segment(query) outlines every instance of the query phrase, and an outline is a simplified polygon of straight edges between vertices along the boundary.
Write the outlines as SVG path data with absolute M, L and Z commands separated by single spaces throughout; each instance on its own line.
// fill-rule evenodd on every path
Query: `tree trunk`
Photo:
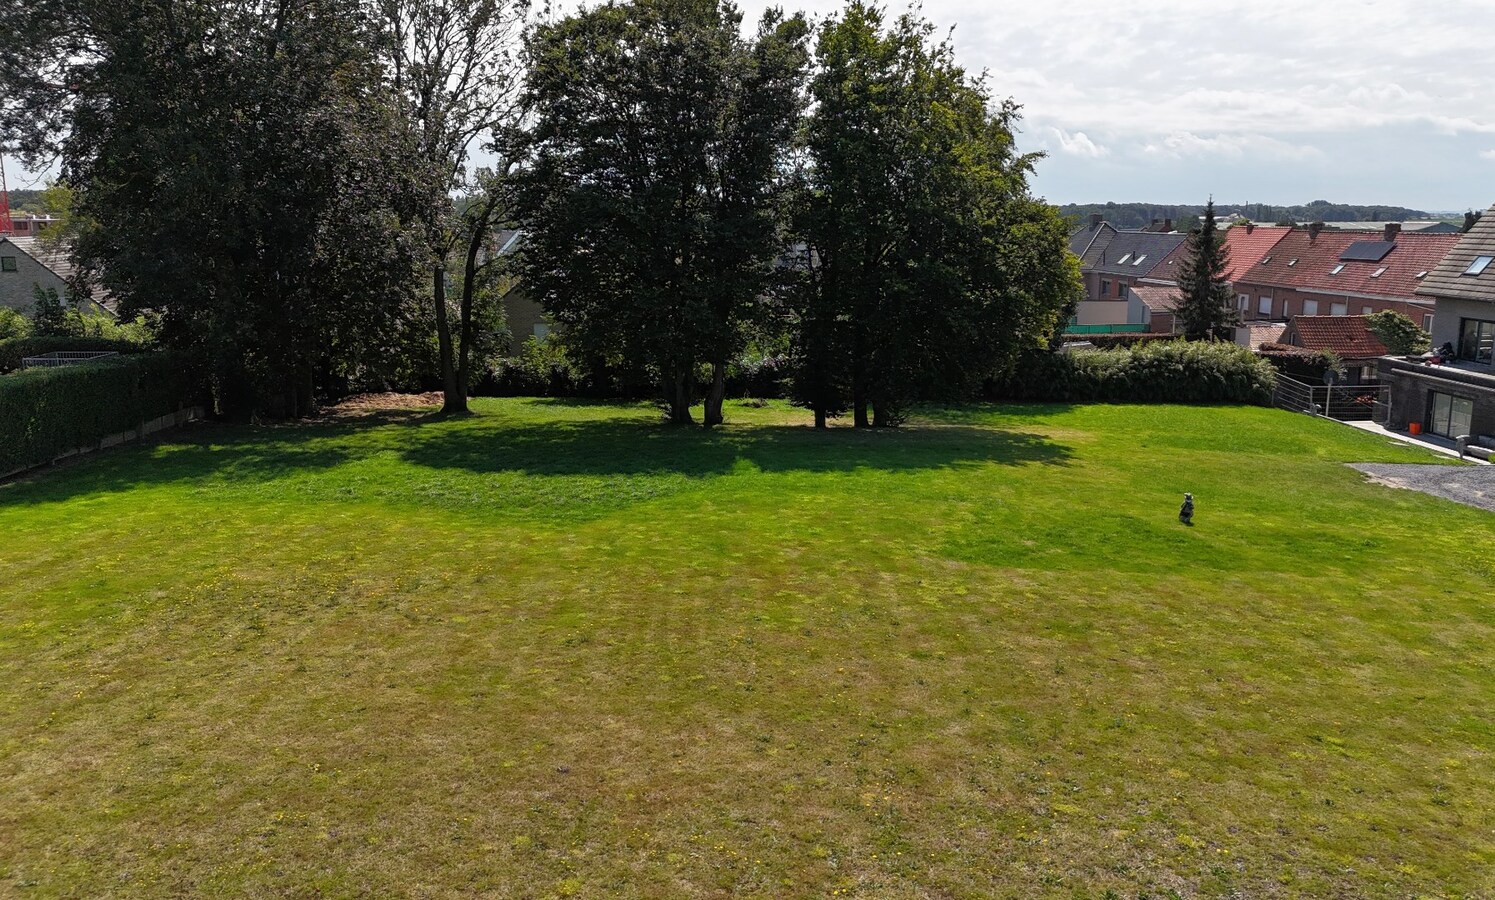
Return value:
M 705 401 L 705 409 L 703 419 L 703 427 L 710 428 L 724 423 L 723 406 L 725 391 L 725 363 L 713 363 L 712 370 L 712 382 Z
M 893 418 L 891 411 L 890 404 L 874 400 L 872 403 L 872 409 L 873 413 L 872 424 L 872 428 L 884 428 L 893 427 Z
M 814 410 L 815 423 L 814 427 L 817 429 L 824 429 L 828 428 L 826 411 L 824 406 L 816 406 Z
M 867 411 L 868 403 L 867 390 L 866 363 L 864 349 L 864 340 L 860 329 L 858 327 L 853 346 L 852 386 L 853 425 L 857 428 L 865 428 L 869 426 Z
M 467 411 L 466 398 L 458 383 L 451 332 L 446 304 L 445 273 L 444 267 L 438 264 L 434 269 L 433 291 L 438 335 L 438 348 L 444 392 L 443 413 L 461 413 Z
M 688 367 L 683 367 L 665 383 L 665 389 L 669 406 L 668 422 L 673 425 L 685 425 L 694 424 L 690 409 L 691 402 L 689 372 Z

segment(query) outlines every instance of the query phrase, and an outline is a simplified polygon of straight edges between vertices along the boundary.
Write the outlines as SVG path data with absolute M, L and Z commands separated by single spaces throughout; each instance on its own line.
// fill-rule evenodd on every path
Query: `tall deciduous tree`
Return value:
M 502 188 L 491 171 L 485 174 L 470 169 L 472 153 L 494 143 L 516 124 L 520 77 L 516 56 L 529 6 L 528 0 L 371 0 L 384 25 L 384 56 L 394 87 L 402 98 L 405 120 L 417 152 L 420 195 L 414 214 L 426 238 L 446 413 L 467 412 L 468 370 L 475 340 L 474 301 L 478 287 L 474 274 L 475 260 L 504 211 Z M 453 339 L 446 284 L 454 269 L 461 275 L 457 333 Z M 455 198 L 482 195 L 459 210 Z M 497 175 L 508 174 L 508 164 L 499 167 Z
M 1206 340 L 1229 339 L 1232 327 L 1240 323 L 1239 313 L 1235 308 L 1232 288 L 1226 277 L 1230 251 L 1217 227 L 1212 197 L 1206 207 L 1201 226 L 1190 233 L 1177 278 L 1180 294 L 1176 301 L 1176 319 L 1184 335 L 1191 340 Z
M 820 29 L 816 52 L 819 66 L 810 86 L 815 106 L 806 126 L 807 167 L 795 224 L 807 247 L 796 307 L 796 392 L 801 403 L 815 410 L 817 423 L 849 404 L 856 425 L 896 425 L 911 399 L 961 392 L 1015 358 L 1021 349 L 1043 346 L 1080 288 L 1077 265 L 1067 250 L 1067 227 L 1057 213 L 1031 196 L 1026 182 L 1037 156 L 1017 153 L 1012 134 L 1019 110 L 1011 101 L 993 104 L 986 84 L 955 65 L 950 43 L 934 41 L 932 25 L 909 13 L 886 25 L 878 8 L 855 1 Z
M 301 413 L 310 406 L 320 378 L 364 352 L 376 354 L 409 292 L 412 261 L 395 206 L 409 186 L 409 169 L 381 69 L 368 49 L 377 36 L 356 0 L 38 0 L 18 7 L 5 24 L 26 37 L 22 64 L 9 57 L 0 65 L 1 125 L 30 159 L 60 152 L 65 180 L 76 191 L 79 261 L 102 277 L 128 316 L 150 309 L 159 323 L 162 342 L 195 358 L 210 371 L 225 413 Z
M 802 99 L 808 28 L 803 19 L 768 12 L 751 39 L 740 34 L 741 15 L 733 5 L 715 0 L 636 0 L 591 8 L 538 29 L 529 45 L 527 107 L 533 117 L 530 164 L 522 195 L 527 234 L 522 253 L 526 284 L 584 356 L 647 363 L 661 384 L 671 423 L 689 423 L 698 365 L 711 367 L 704 424 L 721 423 L 726 366 L 743 345 L 746 324 L 758 316 L 777 252 L 775 202 Z

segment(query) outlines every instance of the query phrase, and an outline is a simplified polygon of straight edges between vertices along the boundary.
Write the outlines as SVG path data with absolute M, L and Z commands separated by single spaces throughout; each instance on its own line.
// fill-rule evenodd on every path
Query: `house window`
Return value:
M 1461 323 L 1458 353 L 1459 358 L 1488 364 L 1492 362 L 1492 349 L 1495 349 L 1495 322 L 1470 319 L 1462 319 Z
M 1428 432 L 1453 439 L 1471 433 L 1473 405 L 1472 400 L 1439 392 L 1431 392 L 1431 411 L 1427 425 Z
M 1341 273 L 1345 268 L 1345 264 L 1340 263 L 1331 270 L 1329 274 L 1332 275 L 1337 275 Z
M 1362 306 L 1361 311 L 1361 315 L 1369 315 L 1373 313 L 1373 308 L 1370 306 Z
M 1373 278 L 1379 278 L 1387 271 L 1387 267 L 1380 267 L 1373 272 L 1370 277 Z
M 1103 298 L 1109 296 L 1111 288 L 1111 281 L 1103 279 L 1100 282 L 1100 296 Z
M 1495 261 L 1495 256 L 1486 256 L 1477 256 L 1462 275 L 1477 276 L 1482 274 L 1489 265 Z
M 1116 297 L 1124 297 L 1126 289 L 1126 285 L 1121 282 L 1116 282 Z
M 1331 310 L 1330 314 L 1334 316 L 1343 316 L 1347 314 L 1347 303 L 1342 302 L 1338 303 L 1331 303 Z
M 1273 302 L 1271 297 L 1262 296 L 1258 298 L 1258 304 L 1257 311 L 1259 315 L 1270 317 L 1272 312 Z
M 1238 307 L 1240 311 L 1246 311 L 1249 307 L 1250 300 L 1249 295 L 1243 294 L 1238 295 Z
M 1282 315 L 1284 319 L 1291 319 L 1290 304 L 1290 300 L 1284 300 Z
M 1431 332 L 1433 323 L 1433 314 L 1424 314 L 1422 318 L 1422 326 L 1424 331 Z
M 1131 259 L 1132 255 L 1131 253 L 1126 253 L 1117 261 L 1116 265 L 1124 265 Z
M 537 323 L 533 325 L 533 337 L 538 341 L 545 341 L 550 332 L 550 325 L 545 323 Z
M 1305 300 L 1303 303 L 1303 315 L 1308 316 L 1314 316 L 1319 314 L 1319 302 L 1316 300 Z
M 1147 258 L 1147 254 L 1141 254 L 1136 257 L 1132 264 L 1134 267 L 1139 265 Z
M 17 262 L 17 258 L 13 256 L 0 257 L 0 271 L 9 272 L 16 272 L 18 269 Z

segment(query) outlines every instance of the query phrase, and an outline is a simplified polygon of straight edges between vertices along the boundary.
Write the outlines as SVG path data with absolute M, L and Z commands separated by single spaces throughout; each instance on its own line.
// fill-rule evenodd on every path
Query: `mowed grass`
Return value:
M 1431 461 L 1424 454 L 1333 424 L 1268 409 L 1156 407 L 978 407 L 928 412 L 900 433 L 813 432 L 800 410 L 729 405 L 730 425 L 715 433 L 669 430 L 647 406 L 478 400 L 475 417 L 450 422 L 413 414 L 314 426 L 188 429 L 160 444 L 113 451 L 0 490 L 0 896 L 851 897 L 1492 896 L 1495 888 L 1495 515 L 1363 481 L 1344 461 Z M 1184 490 L 1198 499 L 1196 528 L 1175 521 Z

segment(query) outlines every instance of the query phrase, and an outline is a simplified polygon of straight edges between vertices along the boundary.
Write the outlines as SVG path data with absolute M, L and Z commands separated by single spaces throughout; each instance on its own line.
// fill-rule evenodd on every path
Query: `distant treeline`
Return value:
M 1253 203 L 1217 205 L 1217 216 L 1224 220 L 1242 216 L 1256 222 L 1294 221 L 1357 222 L 1400 221 L 1432 218 L 1427 212 L 1403 207 L 1341 204 L 1317 200 L 1305 205 L 1281 206 Z M 1103 204 L 1067 204 L 1058 207 L 1062 215 L 1081 222 L 1093 214 L 1101 213 L 1110 224 L 1121 228 L 1145 227 L 1155 220 L 1172 219 L 1175 223 L 1190 220 L 1203 214 L 1204 205 L 1170 205 L 1108 202 Z
M 31 212 L 39 215 L 44 212 L 43 195 L 42 190 L 10 190 L 9 195 L 10 208 L 15 212 Z

